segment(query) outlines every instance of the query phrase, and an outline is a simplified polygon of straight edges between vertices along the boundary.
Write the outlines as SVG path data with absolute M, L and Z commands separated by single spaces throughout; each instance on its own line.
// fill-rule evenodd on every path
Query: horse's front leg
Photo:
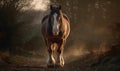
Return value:
M 63 67 L 64 65 L 64 63 L 63 52 L 64 50 L 65 40 L 64 39 L 60 40 L 60 42 L 58 43 L 57 56 L 57 62 L 58 66 L 59 66 Z
M 54 54 L 55 48 L 53 44 L 51 43 L 49 43 L 49 49 L 48 47 L 49 57 L 48 62 L 48 66 L 54 66 L 56 62 L 55 61 Z

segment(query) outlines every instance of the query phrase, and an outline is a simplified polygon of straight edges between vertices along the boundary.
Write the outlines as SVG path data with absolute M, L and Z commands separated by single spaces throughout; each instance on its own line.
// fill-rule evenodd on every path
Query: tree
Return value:
M 12 35 L 13 35 L 15 30 L 16 18 L 20 12 L 20 10 L 24 7 L 29 5 L 32 0 L 0 0 L 0 36 L 1 34 L 0 39 L 0 49 L 10 48 L 12 46 L 11 41 Z

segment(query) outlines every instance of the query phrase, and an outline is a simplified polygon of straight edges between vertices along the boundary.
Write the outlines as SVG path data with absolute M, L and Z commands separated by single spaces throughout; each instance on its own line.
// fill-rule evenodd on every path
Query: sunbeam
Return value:
M 46 11 L 47 10 L 50 3 L 50 0 L 32 0 L 32 1 L 29 6 L 21 8 L 23 9 L 21 10 L 30 10 L 28 9 L 33 10 L 40 11 L 38 10 L 42 11 Z

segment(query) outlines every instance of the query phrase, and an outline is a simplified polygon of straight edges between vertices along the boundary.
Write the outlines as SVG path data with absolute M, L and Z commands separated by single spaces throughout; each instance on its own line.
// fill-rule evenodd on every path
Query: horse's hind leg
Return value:
M 58 66 L 59 66 L 63 67 L 64 65 L 64 61 L 63 54 L 64 46 L 66 41 L 62 39 L 63 40 L 60 40 L 59 44 L 58 42 L 58 46 L 57 53 L 58 51 L 57 56 L 57 62 Z

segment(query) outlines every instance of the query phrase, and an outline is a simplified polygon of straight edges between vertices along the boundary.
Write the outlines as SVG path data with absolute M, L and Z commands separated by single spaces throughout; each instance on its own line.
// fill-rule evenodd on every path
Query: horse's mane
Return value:
M 49 15 L 45 15 L 47 16 L 43 17 L 42 22 L 42 24 L 45 20 L 46 19 L 50 16 Z
M 63 13 L 63 17 L 70 23 L 70 21 L 67 15 Z
M 60 14 L 62 18 L 63 16 L 70 24 L 70 21 L 66 14 L 64 13 L 60 10 Z

